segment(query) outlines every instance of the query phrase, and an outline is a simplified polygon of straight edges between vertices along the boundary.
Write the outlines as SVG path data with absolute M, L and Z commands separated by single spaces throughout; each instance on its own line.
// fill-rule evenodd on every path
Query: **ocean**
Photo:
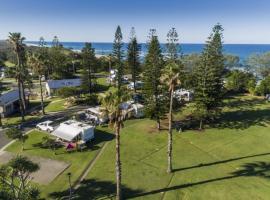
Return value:
M 250 55 L 255 54 L 261 54 L 266 52 L 270 52 L 270 44 L 224 44 L 224 53 L 227 54 L 231 54 L 239 56 L 240 60 L 244 60 L 248 58 Z M 113 47 L 113 43 L 112 43 L 93 42 L 92 44 L 95 49 L 96 54 L 99 55 L 107 55 L 111 53 Z M 181 44 L 181 52 L 185 55 L 193 53 L 199 53 L 203 50 L 204 44 Z M 76 51 L 80 51 L 84 46 L 85 42 L 61 42 L 61 43 L 65 48 L 69 48 Z M 146 54 L 147 50 L 147 46 L 144 42 L 141 45 L 141 55 L 142 57 Z M 38 41 L 27 41 L 26 44 L 29 45 L 34 45 L 34 46 L 38 45 Z M 165 47 L 165 44 L 161 44 L 161 47 L 164 51 Z M 124 49 L 126 49 L 128 44 L 124 43 Z M 47 46 L 51 46 L 51 42 L 47 42 Z

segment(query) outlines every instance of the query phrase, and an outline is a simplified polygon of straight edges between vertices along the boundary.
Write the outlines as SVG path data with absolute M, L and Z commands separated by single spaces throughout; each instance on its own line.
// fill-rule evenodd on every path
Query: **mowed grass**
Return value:
M 40 143 L 42 142 L 42 138 L 48 134 L 38 131 L 34 130 L 29 133 L 29 138 L 25 144 L 25 149 L 22 153 L 21 148 L 21 142 L 15 142 L 5 150 L 14 153 L 20 153 L 27 156 L 36 156 L 58 160 L 63 161 L 71 165 L 60 175 L 51 183 L 48 185 L 40 185 L 40 189 L 42 193 L 41 196 L 46 199 L 55 199 L 55 195 L 57 196 L 58 192 L 67 190 L 68 186 L 68 180 L 67 173 L 70 172 L 72 173 L 71 179 L 72 185 L 83 172 L 101 148 L 105 141 L 113 139 L 112 135 L 108 134 L 109 133 L 104 132 L 104 129 L 100 128 L 96 130 L 95 141 L 91 143 L 90 147 L 86 150 L 82 152 L 76 152 L 67 153 L 64 147 L 56 150 L 56 156 L 53 150 L 40 147 Z
M 56 99 L 50 100 L 50 102 L 48 104 L 45 108 L 45 112 L 55 112 L 62 111 L 66 109 L 64 104 L 66 103 L 66 99 L 54 98 Z
M 211 199 L 220 200 L 238 200 L 269 199 L 270 193 L 270 129 L 269 125 L 270 117 L 270 104 L 259 98 L 242 96 L 237 96 L 225 101 L 225 111 L 220 120 L 202 132 L 194 130 L 189 130 L 182 133 L 174 132 L 173 139 L 173 167 L 174 171 L 171 175 L 166 173 L 167 163 L 167 131 L 158 132 L 154 132 L 153 129 L 155 122 L 144 119 L 127 121 L 121 133 L 121 152 L 123 193 L 124 199 L 157 199 L 174 200 L 172 199 L 199 200 Z M 115 192 L 115 142 L 111 141 L 89 174 L 87 178 L 79 189 L 75 191 L 77 199 L 109 199 L 114 198 Z

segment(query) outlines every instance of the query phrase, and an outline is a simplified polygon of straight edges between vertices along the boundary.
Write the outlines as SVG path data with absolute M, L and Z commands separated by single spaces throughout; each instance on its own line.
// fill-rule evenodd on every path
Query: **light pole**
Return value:
M 69 181 L 69 200 L 71 200 L 72 194 L 71 180 L 71 173 L 70 172 L 68 173 L 67 174 Z

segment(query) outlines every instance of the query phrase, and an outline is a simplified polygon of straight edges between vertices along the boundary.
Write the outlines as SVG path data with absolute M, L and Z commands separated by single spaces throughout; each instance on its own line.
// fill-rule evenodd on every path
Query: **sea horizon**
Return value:
M 243 61 L 247 59 L 250 55 L 257 54 L 262 54 L 268 52 L 270 52 L 270 44 L 240 44 L 224 43 L 223 45 L 223 49 L 225 54 L 229 54 L 239 56 L 240 60 Z M 181 43 L 180 46 L 181 51 L 180 52 L 181 54 L 186 55 L 196 53 L 201 53 L 205 45 L 205 43 Z M 96 55 L 102 56 L 103 55 L 107 55 L 111 53 L 113 48 L 113 43 L 111 42 L 88 42 L 92 44 L 93 48 L 95 48 Z M 64 41 L 66 42 L 59 42 L 66 48 L 71 49 L 74 51 L 81 51 L 84 46 L 86 42 L 68 42 Z M 147 43 L 140 43 L 141 47 L 141 56 L 144 57 L 147 51 Z M 25 44 L 29 46 L 37 46 L 39 43 L 39 41 L 26 41 Z M 162 51 L 165 52 L 165 44 L 167 43 L 160 43 Z M 123 44 L 124 51 L 128 50 L 127 49 L 127 43 L 124 42 Z M 46 41 L 47 46 L 50 47 L 53 43 L 50 41 Z

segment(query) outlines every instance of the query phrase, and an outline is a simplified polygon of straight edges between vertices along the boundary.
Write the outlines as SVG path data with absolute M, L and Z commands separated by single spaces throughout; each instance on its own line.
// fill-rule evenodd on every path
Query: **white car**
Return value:
M 36 128 L 43 131 L 51 132 L 55 129 L 54 128 L 51 124 L 54 122 L 50 121 L 44 121 L 46 122 L 42 122 L 36 125 Z

